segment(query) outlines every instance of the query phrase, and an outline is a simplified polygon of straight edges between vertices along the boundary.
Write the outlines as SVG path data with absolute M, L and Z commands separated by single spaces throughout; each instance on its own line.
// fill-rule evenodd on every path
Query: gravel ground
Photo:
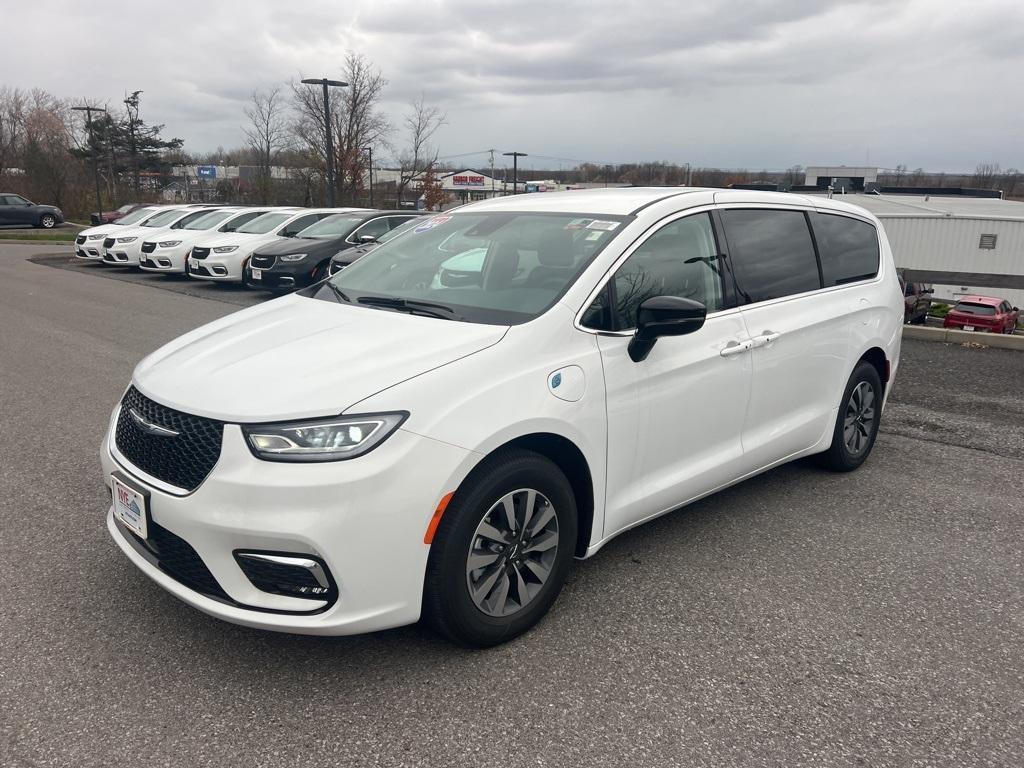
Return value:
M 1020 766 L 1024 755 L 1024 509 L 1020 489 L 1024 468 L 1023 353 L 909 341 L 875 453 L 859 472 L 833 476 L 803 461 L 782 467 L 620 537 L 576 569 L 549 618 L 517 642 L 479 653 L 453 648 L 418 626 L 354 638 L 315 638 L 250 631 L 206 617 L 167 595 L 135 570 L 108 539 L 97 449 L 110 411 L 139 357 L 182 332 L 234 310 L 233 304 L 120 281 L 28 261 L 38 247 L 0 245 L 0 437 L 4 446 L 0 480 L 0 766 L 449 766 Z

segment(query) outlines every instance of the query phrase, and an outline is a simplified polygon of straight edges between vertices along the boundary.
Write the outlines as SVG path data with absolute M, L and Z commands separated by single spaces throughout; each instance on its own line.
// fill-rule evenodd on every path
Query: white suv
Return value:
M 479 202 L 426 220 L 320 284 L 199 327 L 142 360 L 111 419 L 101 458 L 112 499 L 107 528 L 124 553 L 155 582 L 201 611 L 244 625 L 289 632 L 345 635 L 415 622 L 422 615 L 457 642 L 484 647 L 512 638 L 538 621 L 556 599 L 574 557 L 591 557 L 614 535 L 786 461 L 813 454 L 834 471 L 857 469 L 871 451 L 900 356 L 903 301 L 888 242 L 878 220 L 860 208 L 832 200 L 759 192 L 662 188 L 601 190 L 515 196 Z M 452 258 L 480 249 L 485 256 L 452 270 Z
M 105 264 L 121 266 L 139 266 L 142 256 L 142 245 L 145 240 L 151 238 L 171 238 L 172 230 L 180 228 L 206 215 L 212 209 L 191 206 L 170 208 L 163 210 L 132 227 L 127 227 L 116 233 L 111 233 L 103 242 L 102 260 Z
M 141 244 L 141 253 L 140 268 L 144 271 L 171 273 L 183 273 L 187 271 L 187 259 L 193 245 L 205 238 L 219 234 L 233 232 L 250 221 L 276 208 L 265 208 L 227 208 L 210 210 L 201 216 L 172 227 L 165 237 L 161 237 L 159 232 L 146 237 Z
M 194 244 L 188 263 L 188 272 L 193 277 L 205 280 L 242 283 L 246 264 L 254 251 L 262 246 L 282 238 L 295 237 L 298 233 L 326 217 L 343 211 L 362 210 L 354 208 L 327 208 L 323 209 L 297 209 L 274 211 L 252 220 L 235 231 L 201 239 Z

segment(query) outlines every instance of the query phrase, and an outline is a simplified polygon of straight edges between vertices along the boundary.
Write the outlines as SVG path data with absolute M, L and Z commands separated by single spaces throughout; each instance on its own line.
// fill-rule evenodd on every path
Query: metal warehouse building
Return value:
M 972 293 L 1006 298 L 1015 306 L 1024 306 L 1024 202 L 957 196 L 923 196 L 862 194 L 836 197 L 867 209 L 882 221 L 893 251 L 897 267 L 904 271 L 907 280 L 931 283 L 935 286 L 935 298 L 948 300 Z

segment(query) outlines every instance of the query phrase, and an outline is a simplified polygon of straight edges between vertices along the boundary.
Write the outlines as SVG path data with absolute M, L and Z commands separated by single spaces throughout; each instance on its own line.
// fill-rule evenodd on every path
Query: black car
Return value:
M 17 225 L 25 227 L 37 227 L 48 229 L 64 222 L 64 217 L 62 211 L 54 206 L 36 204 L 19 195 L 11 193 L 0 193 L 0 225 Z
M 300 232 L 295 238 L 262 246 L 252 256 L 244 271 L 244 283 L 247 287 L 277 291 L 286 291 L 310 285 L 327 276 L 332 256 L 365 243 L 373 242 L 396 227 L 419 215 L 415 212 L 393 211 L 354 211 L 329 216 Z
M 331 259 L 328 271 L 330 275 L 335 274 L 375 249 L 380 245 L 419 225 L 418 219 L 419 213 L 408 221 L 390 230 L 373 241 L 342 250 L 336 253 Z

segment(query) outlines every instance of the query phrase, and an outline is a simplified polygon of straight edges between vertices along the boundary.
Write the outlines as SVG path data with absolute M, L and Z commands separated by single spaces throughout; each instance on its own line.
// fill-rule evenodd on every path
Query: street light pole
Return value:
M 329 87 L 347 87 L 349 83 L 324 78 L 301 79 L 302 84 L 321 85 L 323 90 L 324 115 L 326 144 L 326 180 L 328 188 L 329 207 L 336 207 L 336 191 L 334 179 L 334 155 L 329 98 Z
M 518 184 L 517 165 L 518 157 L 524 157 L 528 156 L 527 153 L 515 151 L 503 153 L 503 156 L 513 156 L 513 194 L 518 194 Z
M 372 153 L 372 146 L 367 146 L 366 150 L 368 154 L 369 186 L 369 204 L 372 209 L 374 205 L 373 170 Z
M 97 215 L 99 219 L 98 223 L 102 224 L 102 206 L 99 175 L 98 168 L 98 151 L 93 125 L 92 112 L 108 112 L 104 107 L 84 106 L 71 107 L 75 111 L 83 111 L 86 113 L 87 127 L 92 147 L 92 154 L 95 188 L 97 203 Z

